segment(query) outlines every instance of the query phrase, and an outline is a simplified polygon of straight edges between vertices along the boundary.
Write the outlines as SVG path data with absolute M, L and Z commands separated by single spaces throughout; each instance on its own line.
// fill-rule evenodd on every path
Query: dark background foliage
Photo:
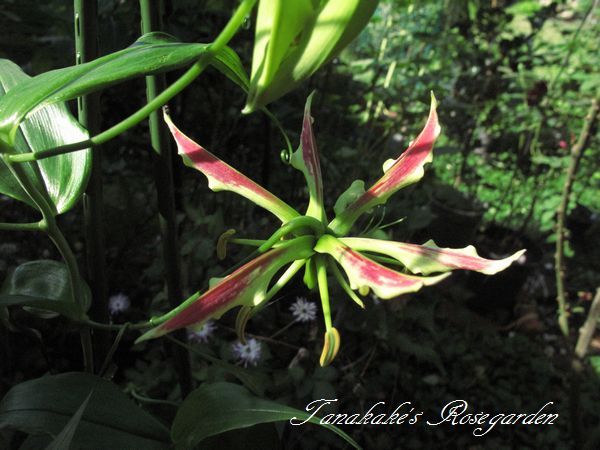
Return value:
M 366 311 L 360 311 L 339 292 L 333 292 L 334 322 L 342 334 L 342 350 L 332 367 L 318 368 L 322 324 L 294 325 L 273 339 L 263 341 L 264 357 L 259 367 L 246 369 L 257 379 L 265 396 L 302 408 L 314 398 L 339 398 L 338 411 L 363 412 L 376 401 L 385 401 L 388 413 L 405 400 L 433 420 L 447 401 L 466 399 L 475 412 L 535 412 L 548 401 L 560 416 L 553 426 L 498 426 L 483 438 L 472 437 L 472 427 L 385 426 L 345 427 L 347 432 L 369 449 L 422 448 L 570 448 L 578 431 L 592 443 L 598 422 L 600 343 L 594 340 L 576 393 L 572 389 L 568 347 L 557 328 L 554 265 L 555 219 L 569 158 L 591 100 L 598 95 L 599 12 L 590 1 L 450 0 L 430 3 L 384 0 L 364 33 L 342 54 L 301 87 L 271 106 L 296 144 L 305 98 L 316 88 L 313 112 L 329 208 L 353 179 L 375 180 L 384 160 L 398 155 L 424 124 L 431 90 L 438 97 L 442 134 L 423 182 L 405 189 L 357 225 L 357 229 L 402 241 L 421 243 L 431 238 L 444 247 L 474 245 L 483 256 L 500 257 L 527 247 L 527 257 L 493 278 L 459 272 L 442 284 L 405 298 L 384 302 L 366 298 Z M 131 300 L 132 308 L 114 320 L 141 320 L 167 307 L 161 279 L 163 272 L 147 126 L 141 125 L 103 146 L 109 294 L 125 293 Z M 213 70 L 202 76 L 169 105 L 181 130 L 298 208 L 308 200 L 301 176 L 279 158 L 284 141 L 269 119 L 259 114 L 240 116 L 245 99 L 240 90 Z M 276 224 L 267 215 L 231 194 L 209 192 L 204 178 L 176 161 L 177 207 L 186 295 L 197 290 L 243 256 L 245 249 L 231 249 L 226 261 L 216 260 L 215 239 L 230 227 L 243 236 L 263 238 Z M 593 291 L 600 285 L 600 195 L 599 148 L 596 134 L 585 151 L 575 183 L 569 212 L 566 278 L 573 337 L 585 318 Z M 73 64 L 72 10 L 68 1 L 5 0 L 0 15 L 0 57 L 10 58 L 31 75 Z M 23 311 L 10 311 L 18 332 L 0 331 L 0 395 L 19 382 L 49 373 L 80 369 L 77 334 L 65 332 L 66 320 L 41 320 Z M 131 335 L 121 345 L 110 368 L 117 384 L 150 397 L 175 400 L 178 396 L 174 372 L 161 343 L 154 342 L 134 347 Z M 236 1 L 167 1 L 166 30 L 182 40 L 208 42 L 227 21 Z M 138 2 L 104 0 L 100 2 L 100 47 L 103 54 L 124 48 L 139 36 Z M 0 231 L 0 280 L 19 263 L 40 258 L 60 259 L 46 238 Z M 268 338 L 293 321 L 288 307 L 297 295 L 316 301 L 298 280 L 250 323 L 248 332 Z M 102 94 L 103 129 L 140 108 L 144 97 L 143 79 L 110 88 Z M 314 426 L 282 428 L 285 448 L 339 448 L 341 441 Z M 227 313 L 203 351 L 230 360 L 234 315 Z M 253 29 L 251 20 L 231 43 L 249 71 Z M 61 218 L 70 240 L 82 258 L 84 246 L 80 213 Z M 34 220 L 32 211 L 0 196 L 2 221 Z M 197 382 L 224 378 L 225 373 L 196 356 L 192 365 Z M 174 412 L 167 406 L 145 405 L 167 423 Z M 404 218 L 385 230 L 378 226 Z

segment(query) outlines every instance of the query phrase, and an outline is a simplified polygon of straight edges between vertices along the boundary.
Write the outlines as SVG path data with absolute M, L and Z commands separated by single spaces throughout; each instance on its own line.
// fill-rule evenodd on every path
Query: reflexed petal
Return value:
M 214 191 L 227 190 L 238 194 L 250 200 L 256 204 L 271 212 L 283 222 L 286 222 L 301 215 L 290 206 L 270 192 L 224 162 L 182 133 L 173 123 L 165 112 L 165 119 L 177 144 L 179 153 L 182 157 L 185 164 L 198 170 L 207 177 L 210 189 Z
M 323 191 L 321 171 L 317 147 L 312 127 L 312 119 L 310 110 L 313 94 L 308 97 L 305 108 L 301 137 L 300 148 L 292 155 L 291 162 L 292 166 L 301 171 L 304 175 L 308 186 L 310 198 L 307 213 L 306 215 L 317 218 L 319 220 L 326 223 L 326 218 L 323 203 Z
M 445 272 L 457 269 L 472 270 L 488 275 L 492 275 L 505 269 L 526 252 L 521 250 L 506 258 L 498 260 L 492 260 L 480 257 L 473 245 L 462 249 L 440 248 L 431 240 L 422 245 L 411 244 L 398 242 L 364 238 L 341 238 L 342 242 L 357 251 L 370 251 L 385 254 L 396 259 L 404 264 L 411 272 L 416 273 L 428 274 L 438 272 Z
M 352 289 L 358 289 L 371 288 L 378 297 L 385 299 L 392 298 L 402 294 L 418 291 L 421 287 L 434 284 L 446 278 L 449 274 L 427 277 L 408 275 L 397 272 L 381 265 L 362 255 L 331 235 L 325 235 L 320 238 L 315 247 L 315 252 L 329 254 L 340 264 L 347 274 Z
M 254 259 L 223 279 L 203 294 L 189 299 L 175 310 L 171 312 L 172 316 L 157 327 L 145 333 L 136 342 L 155 338 L 175 330 L 193 325 L 198 325 L 212 318 L 217 318 L 230 309 L 238 305 L 253 306 L 258 305 L 265 297 L 270 282 L 273 277 L 282 267 L 296 259 L 302 259 L 310 256 L 314 253 L 312 249 L 315 240 L 309 236 L 304 236 L 290 241 Z
M 436 100 L 432 93 L 430 111 L 429 116 L 424 128 L 419 135 L 397 159 L 388 161 L 384 165 L 384 175 L 356 200 L 351 204 L 331 222 L 330 227 L 336 233 L 342 235 L 348 232 L 358 217 L 375 206 L 385 203 L 392 194 L 404 187 L 420 180 L 424 174 L 423 166 L 432 161 L 432 151 L 434 143 L 440 132 L 436 108 Z

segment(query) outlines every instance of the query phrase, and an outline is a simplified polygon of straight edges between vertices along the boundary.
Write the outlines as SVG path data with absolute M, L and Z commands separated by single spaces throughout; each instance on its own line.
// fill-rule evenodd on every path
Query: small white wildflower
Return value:
M 297 297 L 295 302 L 291 305 L 290 309 L 296 321 L 301 322 L 310 322 L 315 320 L 317 312 L 317 307 L 315 303 L 308 301 L 303 297 Z
M 187 329 L 187 336 L 189 341 L 195 343 L 207 343 L 216 328 L 214 321 L 210 320 L 199 327 L 191 328 Z
M 114 295 L 109 298 L 108 304 L 108 308 L 111 315 L 115 315 L 124 312 L 128 310 L 130 306 L 130 299 L 126 295 L 122 293 L 117 293 L 119 294 Z
M 243 364 L 244 367 L 246 367 L 250 364 L 251 365 L 256 366 L 261 357 L 262 351 L 261 344 L 257 340 L 253 338 L 246 339 L 246 345 L 238 341 L 232 344 L 232 350 L 238 364 Z

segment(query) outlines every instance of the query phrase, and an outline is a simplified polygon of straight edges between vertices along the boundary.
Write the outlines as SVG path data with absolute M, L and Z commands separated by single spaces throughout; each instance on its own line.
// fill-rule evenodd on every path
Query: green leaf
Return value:
M 46 312 L 51 311 L 75 319 L 81 318 L 85 311 L 81 311 L 79 306 L 73 301 L 68 269 L 63 263 L 50 260 L 39 260 L 25 263 L 17 267 L 6 279 L 0 289 L 0 307 L 13 306 L 21 306 L 30 307 L 30 312 L 42 313 L 42 317 L 48 318 L 57 316 Z M 84 283 L 83 290 L 85 298 L 86 311 L 90 304 L 91 298 L 89 287 Z
M 340 195 L 337 200 L 334 206 L 334 211 L 336 215 L 342 214 L 346 208 L 360 197 L 365 193 L 364 181 L 360 180 L 356 180 L 352 182 L 349 188 Z
M 288 421 L 295 418 L 301 422 L 307 420 L 312 423 L 320 425 L 318 417 L 309 418 L 310 414 L 275 402 L 254 397 L 244 388 L 238 385 L 224 382 L 210 384 L 205 384 L 190 394 L 179 408 L 171 429 L 171 436 L 177 448 L 184 449 L 193 448 L 205 438 L 228 431 L 248 427 L 259 424 L 280 421 Z M 360 448 L 356 442 L 345 433 L 336 427 L 326 424 L 321 425 L 337 434 L 355 448 Z
M 21 165 L 30 183 L 41 195 L 46 203 L 51 206 L 54 214 L 59 214 L 68 211 L 78 201 L 86 186 L 91 166 L 91 153 L 88 149 Z M 63 103 L 42 108 L 32 114 L 14 130 L 14 144 L 8 151 L 12 153 L 28 153 L 86 140 L 89 134 L 69 112 Z M 13 93 L 19 93 L 20 89 L 14 87 L 25 85 L 33 80 L 11 61 L 0 59 L 0 111 L 2 111 L 0 121 L 10 113 L 4 102 Z M 17 180 L 5 162 L 0 158 L 0 193 L 26 203 L 36 209 L 36 205 Z
M 0 294 L 0 307 L 19 306 L 29 308 L 29 311 L 44 318 L 52 318 L 59 314 L 70 318 L 77 319 L 81 317 L 80 311 L 77 305 L 71 301 L 62 301 L 39 297 L 20 295 L 10 295 Z
M 58 435 L 92 390 L 93 394 L 82 417 L 72 443 L 72 448 L 151 449 L 165 449 L 169 447 L 168 431 L 160 422 L 138 407 L 123 394 L 116 385 L 94 375 L 73 372 L 54 376 L 49 376 L 24 382 L 13 387 L 0 402 L 0 429 L 7 427 L 28 433 Z
M 243 429 L 234 430 L 210 437 L 201 442 L 194 450 L 213 450 L 217 448 L 220 450 L 241 450 L 272 449 L 282 449 L 281 440 L 277 431 L 276 425 L 272 423 L 266 423 Z
M 600 376 L 600 356 L 591 356 L 589 359 L 590 364 L 597 376 Z
M 0 100 L 0 140 L 10 144 L 13 139 L 16 127 L 30 113 L 41 106 L 72 99 L 113 85 L 137 77 L 156 74 L 180 68 L 196 62 L 201 55 L 207 51 L 209 44 L 189 43 L 182 43 L 172 36 L 165 33 L 154 32 L 144 35 L 128 48 L 105 56 L 87 63 L 46 72 L 35 77 L 20 85 L 18 90 L 10 93 Z M 211 64 L 243 89 L 248 90 L 248 78 L 237 55 L 231 48 L 225 47 L 214 55 Z
M 79 408 L 60 433 L 50 444 L 45 450 L 69 450 L 79 423 L 92 395 L 92 391 L 90 393 Z

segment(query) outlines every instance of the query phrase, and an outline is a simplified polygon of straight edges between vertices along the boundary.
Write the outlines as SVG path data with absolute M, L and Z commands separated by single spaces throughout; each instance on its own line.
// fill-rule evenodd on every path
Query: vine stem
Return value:
M 39 222 L 29 223 L 0 223 L 0 231 L 42 231 L 42 228 L 44 225 L 43 221 Z
M 6 165 L 16 178 L 30 197 L 37 208 L 41 212 L 43 219 L 39 224 L 39 228 L 47 233 L 61 255 L 66 265 L 69 275 L 69 281 L 71 289 L 73 302 L 78 304 L 83 311 L 85 308 L 85 304 L 78 265 L 75 257 L 66 239 L 57 224 L 54 215 L 52 206 L 48 203 L 46 199 L 36 187 L 29 179 L 24 167 L 5 160 Z M 93 373 L 94 368 L 93 361 L 93 353 L 91 337 L 89 328 L 85 328 L 80 331 L 84 364 L 84 368 L 86 372 Z
M 12 162 L 25 162 L 43 159 L 54 156 L 100 145 L 109 141 L 131 128 L 150 116 L 150 114 L 160 108 L 194 81 L 209 65 L 214 53 L 218 52 L 232 39 L 243 23 L 245 18 L 251 11 L 257 0 L 243 0 L 217 38 L 199 58 L 182 76 L 143 107 L 119 123 L 87 140 L 75 143 L 36 152 L 9 155 L 5 157 Z
M 566 217 L 571 193 L 577 171 L 585 149 L 588 145 L 594 126 L 598 119 L 599 105 L 598 99 L 594 99 L 586 116 L 582 130 L 576 143 L 571 150 L 571 159 L 564 185 L 560 204 L 557 213 L 556 241 L 555 264 L 555 272 L 557 292 L 558 314 L 558 322 L 562 333 L 565 337 L 569 337 L 569 330 L 567 306 L 564 277 L 565 278 L 564 260 L 565 228 Z

